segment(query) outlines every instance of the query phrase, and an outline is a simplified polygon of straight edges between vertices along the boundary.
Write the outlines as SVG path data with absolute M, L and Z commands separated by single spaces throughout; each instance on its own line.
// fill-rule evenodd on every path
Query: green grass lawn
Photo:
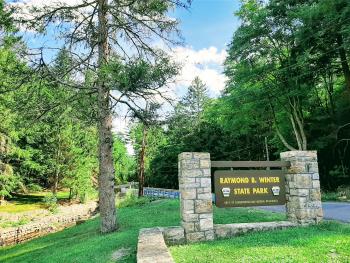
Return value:
M 4 212 L 13 213 L 24 212 L 39 209 L 44 209 L 45 207 L 43 200 L 45 196 L 49 195 L 52 193 L 47 191 L 43 192 L 38 192 L 27 194 L 17 194 L 12 196 L 8 201 L 6 205 L 1 205 L 0 208 L 0 212 Z M 64 191 L 61 191 L 57 192 L 57 199 L 60 200 L 68 199 L 69 195 L 69 192 Z
M 113 262 L 112 257 L 113 252 L 122 248 L 131 248 L 131 254 L 119 262 L 135 262 L 138 233 L 141 228 L 161 226 L 174 226 L 179 225 L 179 200 L 159 200 L 150 203 L 117 209 L 120 226 L 119 231 L 111 234 L 103 235 L 99 234 L 99 218 L 95 218 L 75 227 L 21 244 L 0 249 L 0 262 L 10 262 L 19 263 L 23 262 L 38 263 L 62 262 L 66 263 L 75 262 Z M 242 262 L 242 258 L 246 262 L 264 262 L 321 262 L 320 258 L 325 262 L 333 256 L 336 260 L 332 262 L 349 262 L 350 246 L 350 226 L 333 223 L 327 223 L 319 226 L 278 231 L 249 234 L 239 237 L 225 240 L 182 246 L 171 247 L 171 251 L 177 262 Z M 214 209 L 214 223 L 223 223 L 252 222 L 285 220 L 285 216 L 282 214 L 244 208 Z
M 14 246 L 0 249 L 0 262 L 14 262 L 18 263 L 23 262 L 47 263 L 54 262 L 112 262 L 111 257 L 112 253 L 118 249 L 123 248 L 131 248 L 132 254 L 121 262 L 135 262 L 138 233 L 141 228 L 160 226 L 174 226 L 179 225 L 180 220 L 179 211 L 179 202 L 176 200 L 163 200 L 149 203 L 139 206 L 127 207 L 118 209 L 118 216 L 120 224 L 120 228 L 118 232 L 110 234 L 104 235 L 99 234 L 99 218 L 93 219 L 75 227 L 21 244 Z M 238 208 L 234 209 L 215 209 L 214 214 L 214 219 L 215 223 L 231 223 L 238 222 L 284 220 L 284 215 L 251 209 Z
M 261 263 L 280 262 L 298 262 L 302 263 L 307 262 L 312 262 L 316 263 L 323 262 L 350 262 L 350 225 L 333 222 L 325 222 L 317 226 L 293 228 L 289 229 L 248 234 L 240 237 L 216 241 L 187 245 L 170 247 L 171 252 L 174 258 L 177 263 L 184 262 L 218 263 L 245 262 L 250 263 L 257 262 Z

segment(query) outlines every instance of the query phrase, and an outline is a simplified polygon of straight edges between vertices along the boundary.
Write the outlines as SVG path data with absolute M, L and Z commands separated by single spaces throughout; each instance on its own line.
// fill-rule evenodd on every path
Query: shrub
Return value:
M 45 196 L 43 200 L 46 208 L 47 209 L 51 212 L 54 213 L 56 213 L 58 210 L 57 197 L 55 195 L 51 194 L 50 194 L 46 196 Z
M 150 202 L 150 199 L 146 197 L 142 197 L 138 198 L 134 191 L 130 190 L 128 192 L 127 190 L 125 197 L 120 199 L 117 199 L 116 204 L 118 208 L 134 206 L 141 205 L 143 205 Z
M 338 187 L 337 191 L 339 195 L 340 200 L 341 199 L 345 199 L 350 200 L 350 186 L 347 186 L 346 185 Z
M 339 193 L 335 192 L 322 192 L 321 198 L 322 196 L 322 201 L 337 201 L 339 197 Z
M 42 192 L 43 190 L 43 189 L 40 185 L 33 183 L 31 183 L 26 186 L 26 187 L 29 192 Z

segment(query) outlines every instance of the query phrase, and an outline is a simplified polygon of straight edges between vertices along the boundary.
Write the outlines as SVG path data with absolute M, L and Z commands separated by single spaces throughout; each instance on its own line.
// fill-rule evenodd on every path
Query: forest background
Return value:
M 311 1 L 277 0 L 266 1 L 244 0 L 236 15 L 240 20 L 240 26 L 234 33 L 227 50 L 224 72 L 228 80 L 224 90 L 218 98 L 209 98 L 205 82 L 196 76 L 185 95 L 173 105 L 172 113 L 163 117 L 161 107 L 153 101 L 148 102 L 145 113 L 139 115 L 135 111 L 127 136 L 114 133 L 113 152 L 115 182 L 119 184 L 139 180 L 140 174 L 144 175 L 144 186 L 178 188 L 177 169 L 177 155 L 185 151 L 210 152 L 212 160 L 277 160 L 280 152 L 288 150 L 318 150 L 321 185 L 324 191 L 335 191 L 338 187 L 350 185 L 350 71 L 349 67 L 350 45 L 350 3 L 346 0 L 315 0 Z M 54 76 L 66 71 L 76 62 L 69 52 L 62 49 L 49 67 L 35 68 L 27 61 L 28 49 L 25 42 L 18 36 L 18 28 L 3 0 L 0 0 L 0 196 L 2 200 L 14 193 L 50 189 L 54 196 L 60 188 L 70 189 L 70 198 L 83 201 L 94 195 L 98 186 L 98 156 L 97 152 L 98 136 L 95 118 L 98 110 L 93 102 L 97 95 L 91 90 L 93 75 L 88 71 L 84 72 L 83 88 L 71 89 L 78 80 L 76 74 L 66 74 L 60 82 Z M 154 69 L 141 62 L 136 66 L 125 66 L 116 81 L 124 81 L 126 76 Z M 168 75 L 177 75 L 175 64 L 172 71 L 166 68 Z M 157 78 L 159 74 L 154 70 L 148 77 Z M 133 155 L 127 151 L 127 145 L 133 145 Z M 128 82 L 132 87 L 134 79 L 128 77 Z

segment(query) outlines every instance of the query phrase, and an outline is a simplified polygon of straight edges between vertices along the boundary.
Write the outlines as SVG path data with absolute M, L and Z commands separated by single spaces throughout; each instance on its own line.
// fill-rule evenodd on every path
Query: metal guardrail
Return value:
M 160 198 L 179 199 L 180 197 L 180 192 L 179 190 L 171 189 L 156 188 L 144 187 L 143 192 L 144 196 L 155 197 Z

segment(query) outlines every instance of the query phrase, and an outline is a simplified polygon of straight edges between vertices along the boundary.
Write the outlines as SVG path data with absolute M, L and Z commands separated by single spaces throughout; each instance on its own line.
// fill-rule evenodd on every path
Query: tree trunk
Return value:
M 139 181 L 139 196 L 143 196 L 143 192 L 145 172 L 145 165 L 144 167 L 145 159 L 146 142 L 147 136 L 147 127 L 145 123 L 143 129 L 143 133 L 142 146 L 140 156 L 140 162 Z
M 302 116 L 300 116 L 303 113 L 299 113 L 301 114 L 299 116 L 295 106 L 294 109 L 294 117 L 296 121 L 299 128 L 301 138 L 302 142 L 302 149 L 300 150 L 306 151 L 307 149 L 307 138 L 305 132 L 303 121 L 301 120 Z
M 56 171 L 54 178 L 54 180 L 52 188 L 52 194 L 55 196 L 57 196 L 58 180 L 59 175 L 59 171 Z
M 279 130 L 276 124 L 275 123 L 276 132 L 281 141 L 285 147 L 291 151 L 295 151 L 296 149 L 289 144 L 288 143 L 284 137 Z
M 284 137 L 280 131 L 278 127 L 277 121 L 274 108 L 270 100 L 269 102 L 271 111 L 273 119 L 274 124 L 276 131 L 277 134 L 284 146 L 291 151 L 297 150 L 289 144 Z
M 339 48 L 339 54 L 341 61 L 342 68 L 344 76 L 347 89 L 350 90 L 350 72 L 349 65 L 347 61 L 347 58 L 345 50 L 343 46 L 343 39 L 341 35 L 339 34 L 337 37 L 337 41 Z
M 115 201 L 115 194 L 114 169 L 112 153 L 113 142 L 112 131 L 112 115 L 109 97 L 110 91 L 104 80 L 104 76 L 101 74 L 103 65 L 107 64 L 109 53 L 107 15 L 107 0 L 98 0 L 98 21 L 99 25 L 98 60 L 98 65 L 99 73 L 97 85 L 98 95 L 99 121 L 98 125 L 99 139 L 99 207 L 101 219 L 100 229 L 102 233 L 106 233 L 114 231 L 117 229 L 117 223 Z
M 290 114 L 290 118 L 294 133 L 297 143 L 298 147 L 298 150 L 302 150 L 302 144 L 300 136 L 296 127 L 296 125 L 292 114 Z
M 269 155 L 268 140 L 266 135 L 264 139 L 264 140 L 266 155 L 266 161 L 270 161 Z M 266 170 L 270 170 L 270 167 L 267 167 Z
M 59 133 L 58 138 L 58 143 L 56 159 L 56 169 L 53 182 L 52 189 L 52 193 L 56 198 L 57 196 L 57 191 L 59 179 L 60 169 L 60 164 L 61 146 L 61 137 Z M 59 128 L 60 130 L 60 127 Z

